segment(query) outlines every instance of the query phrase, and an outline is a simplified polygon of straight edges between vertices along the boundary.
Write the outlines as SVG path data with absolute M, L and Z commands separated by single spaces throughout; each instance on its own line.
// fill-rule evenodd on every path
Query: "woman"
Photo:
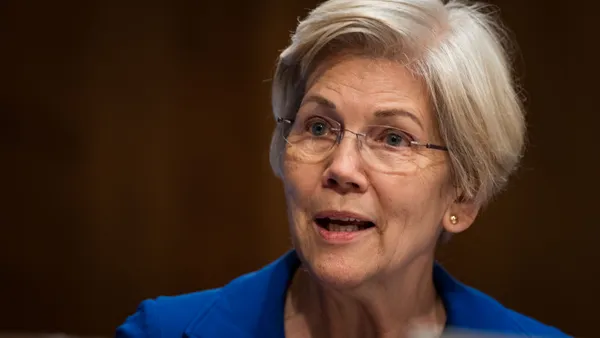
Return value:
M 480 6 L 434 0 L 329 0 L 317 7 L 297 28 L 289 47 L 280 55 L 273 85 L 273 109 L 277 124 L 271 146 L 271 165 L 284 184 L 294 250 L 259 271 L 240 277 L 223 288 L 174 297 L 164 297 L 143 302 L 137 311 L 116 331 L 119 337 L 352 337 L 404 337 L 422 328 L 436 336 L 457 328 L 512 335 L 562 337 L 566 334 L 503 307 L 491 298 L 458 282 L 433 260 L 439 242 L 470 227 L 482 206 L 500 191 L 521 157 L 525 132 L 523 112 L 511 75 L 501 28 Z

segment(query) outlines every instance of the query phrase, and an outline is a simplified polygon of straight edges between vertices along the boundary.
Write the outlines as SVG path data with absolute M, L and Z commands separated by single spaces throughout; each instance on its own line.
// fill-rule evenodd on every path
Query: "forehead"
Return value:
M 423 81 L 397 62 L 391 60 L 354 56 L 334 57 L 323 61 L 311 74 L 307 82 L 307 90 L 304 99 L 317 95 L 325 98 L 336 106 L 339 114 L 345 117 L 357 117 L 370 118 L 377 111 L 388 109 L 397 109 L 412 112 L 424 125 L 429 125 L 430 116 L 428 95 Z M 320 104 L 316 102 L 310 104 Z

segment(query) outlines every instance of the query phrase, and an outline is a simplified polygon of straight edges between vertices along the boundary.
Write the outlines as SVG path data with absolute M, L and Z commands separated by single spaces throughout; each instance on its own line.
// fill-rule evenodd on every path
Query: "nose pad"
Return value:
M 348 129 L 344 129 L 338 134 L 337 141 L 338 146 L 342 144 L 341 143 L 344 139 L 347 131 L 348 132 L 352 134 L 356 137 L 356 139 L 357 145 L 359 149 L 362 147 L 362 142 L 361 137 L 366 137 L 366 135 L 362 133 L 352 131 Z
M 355 132 L 356 140 L 356 144 L 359 155 L 363 156 L 362 155 L 361 152 L 363 145 L 363 139 L 365 135 L 364 134 L 356 133 Z

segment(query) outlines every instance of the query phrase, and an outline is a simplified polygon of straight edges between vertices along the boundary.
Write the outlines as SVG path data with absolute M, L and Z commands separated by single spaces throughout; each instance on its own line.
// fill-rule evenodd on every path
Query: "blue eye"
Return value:
M 395 147 L 402 146 L 402 143 L 407 141 L 404 136 L 396 133 L 391 133 L 386 135 L 385 140 L 386 144 Z
M 314 136 L 322 136 L 326 134 L 327 132 L 327 125 L 323 122 L 318 121 L 313 123 L 309 124 L 309 129 L 310 133 Z

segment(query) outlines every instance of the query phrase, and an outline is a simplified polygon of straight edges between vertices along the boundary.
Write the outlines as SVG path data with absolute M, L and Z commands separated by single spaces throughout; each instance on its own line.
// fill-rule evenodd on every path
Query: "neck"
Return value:
M 286 327 L 286 336 L 321 337 L 404 337 L 417 327 L 437 331 L 443 330 L 445 315 L 443 304 L 437 296 L 432 277 L 433 259 L 423 259 L 422 262 L 415 262 L 401 271 L 391 273 L 380 279 L 366 282 L 357 288 L 343 290 L 322 285 L 301 267 L 295 275 L 287 297 L 285 309 Z

